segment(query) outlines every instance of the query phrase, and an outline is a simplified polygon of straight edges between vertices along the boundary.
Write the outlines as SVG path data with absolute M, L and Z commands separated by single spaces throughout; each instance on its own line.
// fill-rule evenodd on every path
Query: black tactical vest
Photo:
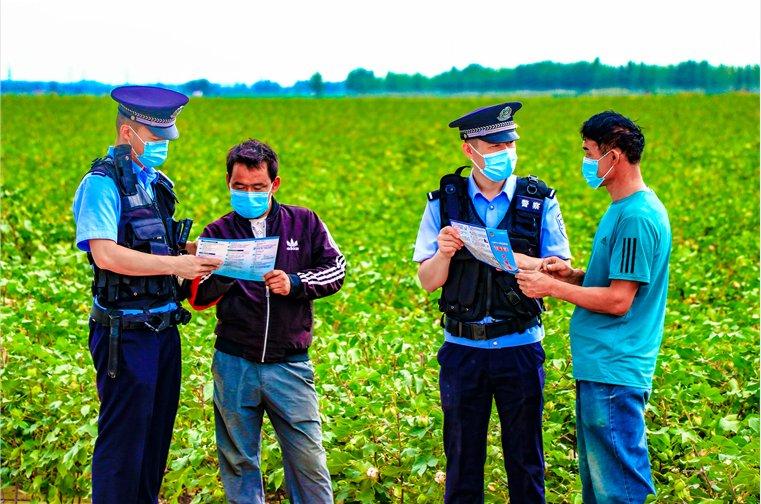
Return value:
M 525 296 L 519 288 L 514 275 L 494 268 L 476 259 L 467 249 L 463 248 L 456 253 L 451 260 L 448 277 L 439 300 L 439 308 L 450 319 L 462 322 L 478 322 L 488 315 L 499 320 L 513 320 L 526 328 L 536 325 L 543 310 L 543 302 Z M 554 198 L 556 192 L 534 176 L 517 178 L 515 191 L 506 215 L 497 227 L 507 231 L 514 252 L 536 257 L 540 255 L 542 224 L 545 198 Z M 468 179 L 460 173 L 469 166 L 464 166 L 441 178 L 439 190 L 427 194 L 430 201 L 439 199 L 442 229 L 454 220 L 485 227 L 468 194 Z
M 179 253 L 174 231 L 177 223 L 173 219 L 176 200 L 172 182 L 160 172 L 154 186 L 155 198 L 151 198 L 139 184 L 131 165 L 130 145 L 116 146 L 112 157 L 96 158 L 88 173 L 98 176 L 107 176 L 114 180 L 119 193 L 121 208 L 118 225 L 118 245 L 138 251 L 158 255 L 175 255 Z M 144 310 L 163 305 L 172 300 L 178 301 L 178 283 L 174 276 L 131 276 L 119 274 L 98 268 L 89 252 L 88 259 L 94 270 L 92 291 L 100 306 L 109 309 L 140 309 Z

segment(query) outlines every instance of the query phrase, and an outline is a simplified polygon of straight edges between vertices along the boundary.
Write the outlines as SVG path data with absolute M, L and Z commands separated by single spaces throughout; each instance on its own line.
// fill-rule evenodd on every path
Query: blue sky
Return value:
M 761 4 L 758 0 L 692 1 L 662 0 L 614 1 L 511 0 L 470 2 L 445 0 L 436 1 L 386 0 L 382 2 L 318 0 L 243 1 L 109 0 L 2 0 L 0 7 L 0 75 L 16 79 L 73 81 L 91 79 L 109 83 L 179 83 L 200 77 L 223 83 L 250 83 L 267 78 L 287 86 L 319 70 L 327 81 L 343 80 L 351 69 L 365 67 L 382 76 L 387 72 L 434 74 L 473 63 L 491 67 L 507 67 L 544 60 L 567 62 L 600 58 L 603 63 L 617 65 L 631 61 L 665 65 L 691 59 L 734 65 L 759 63 L 761 48 Z

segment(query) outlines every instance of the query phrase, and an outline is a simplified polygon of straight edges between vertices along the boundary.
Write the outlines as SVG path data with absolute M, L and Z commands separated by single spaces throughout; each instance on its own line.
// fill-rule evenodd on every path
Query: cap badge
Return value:
M 500 121 L 504 121 L 508 120 L 511 116 L 512 112 L 512 110 L 510 106 L 506 106 L 505 108 L 501 110 L 497 118 Z

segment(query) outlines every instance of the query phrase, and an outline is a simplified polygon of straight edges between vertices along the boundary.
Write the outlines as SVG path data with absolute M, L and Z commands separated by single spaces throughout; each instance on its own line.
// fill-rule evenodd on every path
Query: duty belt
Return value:
M 515 320 L 515 319 L 483 324 L 462 322 L 443 316 L 442 321 L 442 325 L 451 335 L 473 340 L 487 340 L 510 334 L 519 333 L 536 326 L 541 323 L 540 318 L 536 317 L 526 320 Z
M 93 305 L 90 316 L 92 321 L 110 328 L 109 330 L 108 377 L 117 378 L 120 339 L 122 330 L 148 329 L 154 332 L 159 332 L 179 324 L 186 324 L 192 319 L 189 311 L 181 307 L 171 311 L 152 313 L 148 312 L 135 314 L 125 314 L 121 311 L 104 309 Z
M 175 310 L 155 313 L 149 312 L 134 314 L 124 314 L 119 310 L 109 310 L 94 306 L 90 315 L 94 322 L 107 326 L 111 326 L 115 317 L 119 319 L 123 330 L 147 329 L 155 332 L 159 332 L 176 325 L 181 324 L 187 324 L 190 320 L 190 312 L 180 306 Z

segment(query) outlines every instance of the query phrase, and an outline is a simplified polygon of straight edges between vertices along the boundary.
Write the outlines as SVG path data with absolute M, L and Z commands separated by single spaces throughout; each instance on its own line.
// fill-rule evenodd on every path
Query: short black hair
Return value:
M 633 165 L 640 161 L 645 145 L 645 139 L 641 129 L 635 122 L 612 110 L 608 110 L 597 114 L 589 118 L 582 126 L 580 131 L 582 138 L 596 142 L 602 150 L 608 151 L 614 148 L 619 148 Z
M 266 163 L 268 174 L 271 181 L 274 181 L 278 174 L 278 159 L 277 155 L 272 148 L 265 143 L 254 139 L 249 139 L 229 149 L 227 156 L 226 165 L 228 178 L 231 176 L 233 167 L 237 163 L 241 163 L 250 168 L 259 168 L 262 163 Z

